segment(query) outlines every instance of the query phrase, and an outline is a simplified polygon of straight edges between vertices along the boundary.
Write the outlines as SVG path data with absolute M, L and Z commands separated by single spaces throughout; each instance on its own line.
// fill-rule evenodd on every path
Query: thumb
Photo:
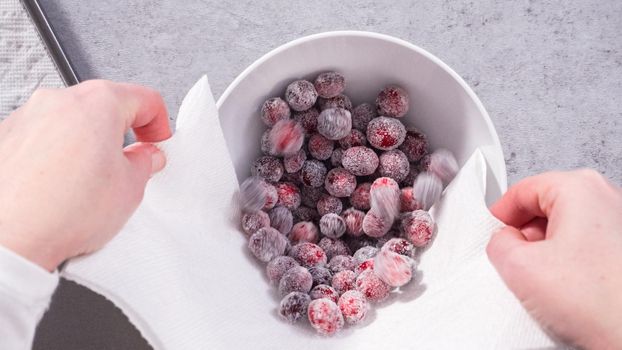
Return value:
M 138 142 L 128 146 L 124 150 L 124 154 L 128 162 L 128 179 L 130 187 L 139 190 L 141 194 L 145 186 L 151 175 L 156 173 L 163 169 L 166 164 L 165 154 L 154 145 L 149 143 L 142 143 Z
M 526 237 L 517 229 L 511 226 L 505 226 L 493 234 L 486 249 L 490 261 L 510 289 L 517 295 L 522 294 L 520 290 L 527 283 L 535 265 L 533 250 L 535 248 L 534 243 L 527 241 Z

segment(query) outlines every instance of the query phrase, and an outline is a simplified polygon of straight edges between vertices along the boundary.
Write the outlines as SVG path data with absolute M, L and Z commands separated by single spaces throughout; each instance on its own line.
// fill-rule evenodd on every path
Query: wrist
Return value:
M 32 241 L 18 237 L 2 235 L 0 233 L 0 245 L 10 250 L 28 260 L 38 265 L 48 271 L 53 272 L 65 259 L 60 253 L 59 255 L 60 249 L 55 249 L 50 245 Z

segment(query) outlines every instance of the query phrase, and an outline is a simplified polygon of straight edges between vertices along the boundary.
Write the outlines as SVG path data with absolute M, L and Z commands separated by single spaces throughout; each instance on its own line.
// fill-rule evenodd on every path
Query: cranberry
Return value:
M 325 298 L 329 299 L 336 303 L 339 298 L 339 294 L 334 288 L 329 285 L 321 284 L 314 287 L 309 294 L 312 300 L 318 299 Z
M 340 108 L 345 109 L 352 112 L 352 103 L 348 96 L 341 94 L 334 97 L 326 99 L 324 98 L 318 98 L 318 104 L 321 111 L 332 108 Z
M 401 223 L 401 228 L 406 238 L 413 243 L 414 246 L 419 247 L 425 246 L 431 239 L 434 232 L 435 224 L 428 212 L 423 210 L 417 210 L 407 214 L 406 214 Z
M 355 267 L 355 261 L 353 257 L 348 255 L 336 255 L 328 262 L 328 267 L 333 273 L 337 273 L 344 270 L 349 270 L 353 271 Z
M 308 307 L 311 300 L 310 296 L 304 293 L 298 292 L 292 292 L 287 295 L 281 300 L 278 311 L 279 315 L 288 322 L 294 323 L 303 317 L 307 314 Z
M 365 297 L 361 292 L 354 290 L 349 290 L 344 293 L 338 300 L 338 305 L 344 318 L 347 323 L 352 325 L 360 323 L 361 321 L 365 319 L 369 306 L 367 301 Z
M 373 174 L 376 170 L 379 164 L 379 159 L 376 153 L 372 149 L 362 146 L 358 146 L 346 149 L 342 157 L 342 161 L 343 167 L 351 173 L 357 176 L 364 176 Z
M 253 176 L 257 176 L 261 177 L 270 182 L 278 182 L 281 178 L 283 174 L 284 170 L 283 166 L 280 160 L 272 156 L 262 156 L 255 161 L 251 167 L 251 173 Z
M 327 171 L 326 166 L 322 162 L 315 160 L 306 160 L 303 164 L 302 168 L 300 172 L 300 179 L 303 184 L 307 186 L 314 187 L 321 187 L 324 183 L 325 178 Z
M 346 84 L 344 76 L 336 72 L 323 72 L 315 79 L 314 86 L 319 96 L 323 98 L 331 98 L 336 96 L 340 94 L 345 90 Z
M 343 294 L 345 291 L 349 290 L 354 289 L 355 285 L 356 276 L 354 272 L 350 270 L 342 270 L 342 271 L 335 273 L 332 280 L 332 286 L 339 294 Z
M 348 110 L 341 108 L 329 108 L 324 110 L 319 114 L 317 128 L 319 133 L 330 140 L 338 140 L 344 138 L 350 133 L 352 125 L 351 115 Z
M 400 212 L 406 212 L 413 211 L 421 208 L 418 202 L 414 196 L 412 187 L 404 187 L 401 189 L 400 200 Z
M 252 212 L 247 212 L 243 214 L 242 219 L 242 227 L 244 231 L 249 235 L 253 234 L 258 230 L 263 227 L 270 227 L 270 219 L 267 213 L 260 211 L 256 211 Z
M 308 207 L 315 208 L 320 197 L 324 194 L 324 190 L 322 186 L 316 187 L 305 186 L 303 185 L 301 189 L 302 204 Z M 324 180 L 322 177 L 322 184 Z
M 288 173 L 295 173 L 301 170 L 303 165 L 307 158 L 306 153 L 302 148 L 295 153 L 291 155 L 284 157 L 283 163 L 285 171 Z
M 399 149 L 405 154 L 410 162 L 415 162 L 420 160 L 427 152 L 428 144 L 426 136 L 417 129 L 413 128 L 408 128 L 404 142 L 400 145 Z
M 322 216 L 319 225 L 321 233 L 325 236 L 331 238 L 335 239 L 341 237 L 345 233 L 346 229 L 346 225 L 344 220 L 338 215 L 333 213 L 329 213 Z
M 345 150 L 352 147 L 361 146 L 367 146 L 367 141 L 366 137 L 364 133 L 356 129 L 352 129 L 348 135 L 338 141 L 341 148 Z
M 403 238 L 396 238 L 389 239 L 382 247 L 383 250 L 388 250 L 398 254 L 406 256 L 411 258 L 414 257 L 415 249 L 414 245 L 407 240 Z
M 261 111 L 261 118 L 264 123 L 269 127 L 273 126 L 278 122 L 282 120 L 286 120 L 290 118 L 291 113 L 290 109 L 288 105 L 285 101 L 278 97 L 267 99 L 262 106 Z
M 295 259 L 303 266 L 307 268 L 317 266 L 324 266 L 327 262 L 327 256 L 323 249 L 319 246 L 313 243 L 308 242 L 304 242 L 293 246 L 289 251 L 289 255 Z
M 327 139 L 323 135 L 319 134 L 312 134 L 309 140 L 308 147 L 309 154 L 314 158 L 320 160 L 326 160 L 330 158 L 332 154 L 334 147 L 334 141 Z
M 326 254 L 328 259 L 329 260 L 338 255 L 350 255 L 351 251 L 350 250 L 343 240 L 338 239 L 334 239 L 327 237 L 323 237 L 318 244 L 322 248 Z
M 384 88 L 379 94 L 376 100 L 376 104 L 378 108 L 378 113 L 385 116 L 398 118 L 403 116 L 409 111 L 409 98 L 407 92 L 403 88 L 392 85 Z
M 312 276 L 313 280 L 313 286 L 319 285 L 323 284 L 330 285 L 332 281 L 332 274 L 330 270 L 328 268 L 320 266 L 316 266 L 308 269 Z
M 355 208 L 360 210 L 365 211 L 370 209 L 370 193 L 371 183 L 366 182 L 359 184 L 352 194 L 350 198 L 350 204 Z
M 287 239 L 277 230 L 271 227 L 262 227 L 249 238 L 248 247 L 252 254 L 261 261 L 267 262 L 278 256 L 283 255 L 288 245 Z
M 332 335 L 341 329 L 344 324 L 344 320 L 340 310 L 336 303 L 326 298 L 322 298 L 320 299 L 312 300 L 308 307 L 308 317 L 311 325 L 318 333 L 325 335 Z
M 388 295 L 390 291 L 390 286 L 388 285 L 378 277 L 372 269 L 368 269 L 361 272 L 356 279 L 355 286 L 356 284 L 356 289 L 364 295 L 368 301 L 375 302 L 385 299 Z
M 374 272 L 379 278 L 391 287 L 399 287 L 404 285 L 412 279 L 413 273 L 412 273 L 414 262 L 411 258 L 398 254 L 387 249 L 382 249 L 376 256 L 374 260 Z
M 363 211 L 354 208 L 350 208 L 345 210 L 341 215 L 345 223 L 346 229 L 347 234 L 354 237 L 358 237 L 364 234 L 362 226 L 363 225 L 363 221 L 365 214 Z
M 304 129 L 305 135 L 309 136 L 312 134 L 317 132 L 317 122 L 319 115 L 319 111 L 315 108 L 311 108 L 307 110 L 300 112 L 294 112 L 293 119 L 299 123 L 302 127 Z
M 380 150 L 391 150 L 400 146 L 404 141 L 406 134 L 406 130 L 403 124 L 399 120 L 382 116 L 371 120 L 368 126 L 366 134 L 369 144 Z
M 266 270 L 269 281 L 273 284 L 278 284 L 284 274 L 290 269 L 299 265 L 294 259 L 288 256 L 277 256 L 268 263 L 266 267 Z
M 369 122 L 373 119 L 377 117 L 377 113 L 375 107 L 368 103 L 364 103 L 359 105 L 353 109 L 352 114 L 352 127 L 363 132 L 366 132 Z
M 315 103 L 317 99 L 318 95 L 312 83 L 308 81 L 304 80 L 298 80 L 293 82 L 287 86 L 285 94 L 285 98 L 291 108 L 295 111 L 303 111 L 308 109 L 312 107 Z
M 292 213 L 294 217 L 294 224 L 299 222 L 306 221 L 312 222 L 317 220 L 321 217 L 320 216 L 317 211 L 313 208 L 310 208 L 305 206 L 301 206 L 292 211 Z
M 289 210 L 293 210 L 299 207 L 301 203 L 301 195 L 300 191 L 298 187 L 292 183 L 283 182 L 275 184 L 276 189 L 278 194 L 278 200 L 276 204 L 278 206 L 283 206 Z
M 332 195 L 336 197 L 349 197 L 352 193 L 356 187 L 356 177 L 345 169 L 340 167 L 331 169 L 326 176 L 325 181 L 325 189 Z
M 269 143 L 271 147 L 270 153 L 281 156 L 286 156 L 293 155 L 301 149 L 304 141 L 304 131 L 301 125 L 295 121 L 291 120 L 283 120 L 278 122 L 274 126 L 269 133 Z
M 295 266 L 285 272 L 279 282 L 279 293 L 282 297 L 292 292 L 297 292 L 308 293 L 311 289 L 313 280 L 311 275 L 305 267 L 299 266 Z
M 317 210 L 319 215 L 323 216 L 329 213 L 340 214 L 342 211 L 343 206 L 342 202 L 339 198 L 325 194 L 323 194 L 320 198 L 317 203 Z
M 313 222 L 306 221 L 302 221 L 295 224 L 292 228 L 288 236 L 292 244 L 296 244 L 302 242 L 309 242 L 314 243 L 318 242 L 319 238 L 319 231 L 317 227 Z

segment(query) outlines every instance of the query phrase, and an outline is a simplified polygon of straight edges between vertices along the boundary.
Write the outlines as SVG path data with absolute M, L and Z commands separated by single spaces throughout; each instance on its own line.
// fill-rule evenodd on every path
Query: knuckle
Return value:
M 88 101 L 99 100 L 110 101 L 116 99 L 114 84 L 112 82 L 105 80 L 88 80 L 78 85 L 75 91 L 77 96 L 83 99 Z

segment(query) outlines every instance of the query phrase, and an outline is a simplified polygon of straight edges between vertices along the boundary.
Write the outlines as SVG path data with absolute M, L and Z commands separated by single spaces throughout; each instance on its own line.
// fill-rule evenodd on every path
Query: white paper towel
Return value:
M 485 246 L 492 230 L 501 224 L 490 215 L 484 202 L 486 167 L 482 152 L 476 151 L 446 191 L 440 204 L 432 210 L 440 228 L 432 246 L 422 255 L 416 280 L 372 309 L 365 324 L 360 327 L 350 327 L 330 338 L 318 336 L 308 325 L 289 325 L 281 321 L 275 312 L 278 302 L 274 288 L 268 285 L 263 266 L 247 253 L 245 235 L 238 229 L 237 212 L 234 196 L 238 186 L 232 164 L 229 158 L 207 79 L 203 77 L 191 90 L 182 103 L 174 137 L 161 145 L 168 157 L 168 166 L 149 181 L 142 204 L 118 236 L 99 252 L 70 262 L 62 275 L 88 287 L 110 299 L 127 314 L 130 320 L 156 349 L 350 349 L 463 348 L 538 348 L 554 346 L 552 342 L 531 319 L 501 281 L 487 260 Z

